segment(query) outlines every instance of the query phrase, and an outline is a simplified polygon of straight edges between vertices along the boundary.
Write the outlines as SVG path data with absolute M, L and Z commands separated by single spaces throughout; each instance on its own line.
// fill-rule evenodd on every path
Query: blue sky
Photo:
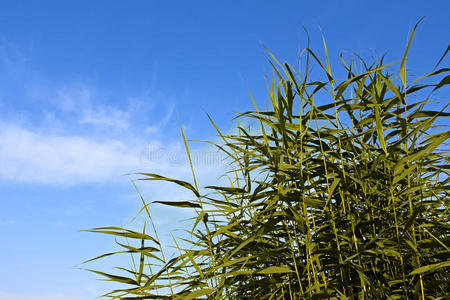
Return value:
M 305 26 L 311 34 L 311 47 L 323 55 L 320 28 L 325 36 L 333 67 L 339 68 L 339 52 L 350 55 L 353 50 L 365 57 L 378 57 L 387 52 L 387 60 L 398 60 L 403 52 L 411 29 L 421 17 L 426 17 L 418 29 L 410 51 L 408 66 L 408 74 L 422 74 L 431 70 L 448 45 L 450 34 L 449 1 L 441 1 L 206 1 L 4 1 L 0 2 L 0 236 L 0 299 L 91 299 L 108 290 L 109 284 L 95 280 L 96 276 L 74 268 L 81 262 L 113 248 L 113 239 L 77 231 L 94 227 L 114 225 L 133 226 L 130 222 L 139 207 L 139 199 L 126 174 L 138 171 L 154 172 L 186 179 L 190 179 L 190 171 L 184 159 L 179 124 L 183 125 L 188 138 L 197 140 L 214 139 L 214 130 L 204 113 L 210 113 L 221 129 L 229 130 L 236 113 L 252 109 L 247 87 L 259 105 L 266 103 L 264 73 L 270 71 L 265 46 L 281 60 L 295 65 L 298 50 L 306 45 Z M 218 162 L 203 162 L 209 151 L 204 145 L 192 145 L 198 158 L 196 168 L 201 184 L 214 184 L 224 167 Z M 172 200 L 190 196 L 174 187 L 160 184 L 139 184 L 146 200 Z M 153 212 L 165 240 L 168 229 L 183 226 L 180 222 L 187 214 L 154 205 Z

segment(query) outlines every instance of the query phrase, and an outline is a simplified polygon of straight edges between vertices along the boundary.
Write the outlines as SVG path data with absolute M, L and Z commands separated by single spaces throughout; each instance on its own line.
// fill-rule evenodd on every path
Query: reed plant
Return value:
M 118 268 L 125 272 L 118 275 L 92 270 L 107 280 L 123 283 L 124 287 L 105 295 L 113 298 L 130 299 L 449 299 L 450 266 L 449 157 L 443 148 L 450 136 L 440 122 L 450 115 L 444 106 L 439 110 L 428 110 L 432 94 L 450 83 L 449 68 L 438 68 L 449 50 L 450 46 L 430 73 L 413 79 L 406 75 L 406 59 L 414 31 L 399 62 L 384 64 L 384 57 L 369 64 L 361 58 L 347 62 L 341 57 L 343 79 L 333 76 L 324 40 L 325 58 L 323 62 L 309 47 L 300 52 L 297 72 L 288 64 L 281 64 L 269 52 L 273 74 L 267 88 L 270 102 L 266 110 L 259 109 L 253 100 L 255 110 L 239 114 L 236 119 L 250 121 L 258 128 L 238 125 L 234 134 L 224 134 L 211 119 L 221 142 L 209 142 L 225 155 L 230 168 L 224 175 L 230 180 L 228 185 L 198 187 L 192 162 L 193 183 L 149 173 L 138 173 L 138 180 L 164 181 L 179 185 L 191 191 L 194 198 L 183 201 L 152 201 L 160 204 L 191 209 L 196 212 L 186 236 L 173 240 L 178 254 L 168 260 L 167 249 L 162 248 L 151 214 L 152 207 L 142 196 L 142 210 L 148 217 L 151 230 L 134 231 L 117 227 L 94 228 L 88 231 L 125 238 L 127 242 L 116 241 L 123 251 L 104 254 L 89 261 L 120 253 L 132 253 L 132 268 Z M 309 71 L 312 65 L 318 66 L 326 80 L 313 79 Z M 183 132 L 187 154 L 190 160 L 188 144 Z

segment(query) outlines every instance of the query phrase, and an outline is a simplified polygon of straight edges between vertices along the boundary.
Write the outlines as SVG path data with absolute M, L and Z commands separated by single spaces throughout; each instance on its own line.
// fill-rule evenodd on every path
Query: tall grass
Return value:
M 154 201 L 166 205 L 191 208 L 197 213 L 188 232 L 191 239 L 181 238 L 174 240 L 180 254 L 168 260 L 159 240 L 148 204 L 141 196 L 142 206 L 152 225 L 151 232 L 146 228 L 139 232 L 116 227 L 96 228 L 88 231 L 113 235 L 138 244 L 118 243 L 125 253 L 132 253 L 133 269 L 118 268 L 125 272 L 116 276 L 91 269 L 108 280 L 124 283 L 125 287 L 113 291 L 105 296 L 126 299 L 194 299 L 198 298 L 219 299 L 442 299 L 449 297 L 448 285 L 450 281 L 449 190 L 449 155 L 440 150 L 450 136 L 450 132 L 436 125 L 441 118 L 449 116 L 444 107 L 440 111 L 426 110 L 431 93 L 450 83 L 449 68 L 438 68 L 449 48 L 430 73 L 413 80 L 407 80 L 405 63 L 413 35 L 413 31 L 401 61 L 384 64 L 384 57 L 370 65 L 360 58 L 348 63 L 341 57 L 346 78 L 342 79 L 333 76 L 327 53 L 323 62 L 309 47 L 301 52 L 298 72 L 272 57 L 273 76 L 268 85 L 270 107 L 264 111 L 257 107 L 235 118 L 253 120 L 258 127 L 250 130 L 239 125 L 236 134 L 223 134 L 213 122 L 221 142 L 215 144 L 226 156 L 231 168 L 229 185 L 198 188 L 195 175 L 192 183 L 148 173 L 139 173 L 139 180 L 167 181 L 191 190 L 195 199 L 180 202 Z M 325 80 L 311 79 L 309 70 L 314 64 L 323 71 Z M 326 104 L 316 105 L 316 98 L 329 99 Z M 183 137 L 189 158 L 189 149 L 183 132 Z

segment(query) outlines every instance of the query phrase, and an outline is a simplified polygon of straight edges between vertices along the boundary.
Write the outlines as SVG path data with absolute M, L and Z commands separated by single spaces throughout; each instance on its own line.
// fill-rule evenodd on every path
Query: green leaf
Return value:
M 170 206 L 176 207 L 195 208 L 201 208 L 201 206 L 199 204 L 188 201 L 153 201 L 153 203 L 158 203 Z
M 252 258 L 250 257 L 242 257 L 242 258 L 231 260 L 224 260 L 226 261 L 222 264 L 216 267 L 214 267 L 218 270 L 220 270 L 222 268 L 228 267 L 233 265 L 237 263 L 244 262 L 246 262 Z
M 205 186 L 205 188 L 212 189 L 219 191 L 221 191 L 232 194 L 240 194 L 248 192 L 245 189 L 233 187 L 229 187 L 213 186 Z
M 109 227 L 101 227 L 88 230 L 82 230 L 80 231 L 99 233 L 113 235 L 121 237 L 129 238 L 134 239 L 141 239 L 150 240 L 156 243 L 156 244 L 160 244 L 157 240 L 152 237 L 148 235 L 143 233 L 137 232 L 122 228 L 118 227 L 111 226 Z
M 416 269 L 409 273 L 410 276 L 421 274 L 429 272 L 433 272 L 441 268 L 448 267 L 450 267 L 450 260 L 443 262 L 429 265 L 420 267 Z
M 450 49 L 450 43 L 447 48 L 443 54 L 434 68 L 435 69 L 436 69 L 445 57 L 449 51 Z
M 400 74 L 401 80 L 403 84 L 403 86 L 406 90 L 406 73 L 405 64 L 408 51 L 414 35 L 416 29 L 419 24 L 423 19 L 423 18 L 419 20 L 414 27 L 409 39 L 408 43 L 403 55 L 400 66 Z
M 263 269 L 257 272 L 259 274 L 268 274 L 285 273 L 293 273 L 294 271 L 286 267 L 274 266 Z
M 214 290 L 214 289 L 207 288 L 205 289 L 200 289 L 192 292 L 182 299 L 184 300 L 188 300 L 195 299 L 199 297 L 211 294 Z
M 190 190 L 198 197 L 200 197 L 200 195 L 196 188 L 189 183 L 184 181 L 170 178 L 155 174 L 149 173 L 137 173 L 135 174 L 147 176 L 150 178 L 141 178 L 137 180 L 158 180 L 163 181 L 172 182 L 186 188 Z
M 433 90 L 434 91 L 444 86 L 445 85 L 446 85 L 450 84 L 450 75 L 448 75 L 444 77 L 436 86 Z
M 378 139 L 383 150 L 386 155 L 388 154 L 388 153 L 385 140 L 384 138 L 383 127 L 382 121 L 380 115 L 379 106 L 377 105 L 376 104 L 374 109 L 375 113 L 376 129 Z
M 83 269 L 100 275 L 101 275 L 107 278 L 108 278 L 109 281 L 119 282 L 127 284 L 135 285 L 139 285 L 138 282 L 131 278 L 121 276 L 110 274 L 103 272 L 90 269 Z
M 385 77 L 380 73 L 379 74 L 387 86 L 401 101 L 405 106 L 406 104 L 406 102 L 405 102 L 403 97 L 398 89 L 390 80 Z

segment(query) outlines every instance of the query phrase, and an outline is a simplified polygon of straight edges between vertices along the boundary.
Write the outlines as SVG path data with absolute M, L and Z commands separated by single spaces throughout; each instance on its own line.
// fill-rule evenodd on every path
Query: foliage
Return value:
M 139 260 L 133 269 L 123 269 L 128 276 L 114 275 L 92 270 L 110 280 L 127 284 L 127 288 L 115 290 L 106 296 L 125 299 L 193 299 L 197 298 L 220 299 L 441 299 L 449 296 L 447 288 L 450 281 L 449 192 L 449 157 L 440 148 L 450 136 L 450 131 L 440 131 L 436 121 L 449 116 L 444 107 L 441 111 L 424 110 L 429 99 L 412 102 L 415 96 L 422 98 L 426 89 L 437 90 L 450 83 L 449 68 L 437 69 L 412 81 L 406 80 L 406 56 L 414 31 L 399 65 L 399 73 L 388 73 L 399 63 L 383 64 L 383 59 L 370 65 L 360 58 L 348 65 L 342 58 L 346 79 L 333 78 L 327 54 L 325 63 L 308 47 L 298 56 L 306 59 L 303 72 L 296 73 L 289 64 L 282 65 L 272 56 L 273 76 L 268 88 L 271 107 L 265 111 L 257 109 L 241 114 L 236 118 L 253 119 L 260 128 L 254 131 L 239 125 L 236 134 L 225 135 L 216 127 L 221 142 L 215 146 L 226 155 L 232 169 L 227 175 L 231 183 L 226 186 L 208 186 L 201 190 L 197 186 L 195 175 L 193 184 L 149 173 L 140 173 L 140 180 L 164 180 L 192 190 L 195 200 L 159 203 L 192 209 L 197 213 L 191 230 L 187 230 L 192 239 L 179 239 L 185 246 L 175 242 L 180 254 L 170 260 L 166 259 L 155 228 L 152 235 L 115 227 L 97 228 L 89 231 L 119 236 L 138 241 L 137 247 L 119 242 L 125 253 L 138 254 Z M 319 81 L 310 79 L 310 64 L 317 64 L 324 73 L 327 80 Z M 314 98 L 331 99 L 327 104 L 317 106 Z M 153 225 L 148 205 L 142 198 L 143 208 Z M 356 65 L 363 67 L 363 72 L 356 73 Z M 419 84 L 424 79 L 433 83 Z M 188 157 L 189 150 L 183 133 Z

